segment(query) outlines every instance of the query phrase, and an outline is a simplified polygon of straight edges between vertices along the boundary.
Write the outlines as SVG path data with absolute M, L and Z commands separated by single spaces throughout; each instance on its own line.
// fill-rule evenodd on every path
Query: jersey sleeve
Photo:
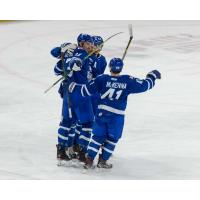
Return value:
M 107 63 L 105 57 L 101 55 L 98 57 L 97 56 L 96 67 L 96 77 L 104 73 Z
M 107 64 L 106 58 L 103 56 L 101 56 L 102 58 L 101 64 L 102 62 L 101 67 L 101 73 L 102 75 L 105 71 Z
M 145 79 L 140 79 L 132 77 L 129 77 L 130 81 L 129 79 L 129 93 L 140 93 L 144 92 L 153 88 L 155 84 L 155 79 L 149 77 Z
M 56 64 L 54 68 L 54 71 L 55 75 L 58 75 L 56 76 L 61 75 L 63 74 L 63 69 L 62 62 L 60 59 Z

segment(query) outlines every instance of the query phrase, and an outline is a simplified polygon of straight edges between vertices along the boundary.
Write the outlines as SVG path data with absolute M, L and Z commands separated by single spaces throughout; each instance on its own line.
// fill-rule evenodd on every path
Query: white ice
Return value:
M 6 23 L 0 24 L 0 179 L 134 179 L 200 179 L 200 86 L 199 82 L 200 76 L 200 21 L 75 21 L 26 21 L 15 23 Z M 160 70 L 162 74 L 162 80 L 158 80 L 155 87 L 149 92 L 130 96 L 126 113 L 126 120 L 123 135 L 111 160 L 115 167 L 110 170 L 92 170 L 85 172 L 80 168 L 56 166 L 56 156 L 57 130 L 61 113 L 61 100 L 57 92 L 58 85 L 45 95 L 43 91 L 57 79 L 52 71 L 56 60 L 49 53 L 52 47 L 56 46 L 66 41 L 75 42 L 77 36 L 80 32 L 101 35 L 104 39 L 117 32 L 126 32 L 113 38 L 104 45 L 102 52 L 108 60 L 113 57 L 121 57 L 129 38 L 127 27 L 129 23 L 133 24 L 134 39 L 126 57 L 123 74 L 129 74 L 143 79 L 146 73 L 154 69 Z

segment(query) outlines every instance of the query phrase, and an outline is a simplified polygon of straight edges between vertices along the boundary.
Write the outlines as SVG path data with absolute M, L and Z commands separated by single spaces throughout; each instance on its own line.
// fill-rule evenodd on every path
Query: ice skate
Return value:
M 93 160 L 89 157 L 87 157 L 86 156 L 85 161 L 84 169 L 89 169 L 94 168 L 93 164 Z
M 78 144 L 74 144 L 76 145 L 73 145 L 73 150 L 76 154 L 77 153 L 80 151 L 80 146 Z
M 58 144 L 57 146 L 56 144 L 57 150 L 57 158 L 58 162 L 57 165 L 59 166 L 63 165 L 62 164 L 64 160 L 65 162 L 70 160 L 70 159 L 67 155 L 65 150 L 66 149 L 62 147 L 62 146 Z
M 77 155 L 74 150 L 73 147 L 69 147 L 65 149 L 66 155 L 71 159 L 76 159 L 77 157 Z
M 85 163 L 86 159 L 85 152 L 83 150 L 79 150 L 77 155 L 77 159 L 81 162 Z
M 107 163 L 107 161 L 102 158 L 100 154 L 99 159 L 97 165 L 98 169 L 99 168 L 111 169 L 113 166 L 112 164 Z

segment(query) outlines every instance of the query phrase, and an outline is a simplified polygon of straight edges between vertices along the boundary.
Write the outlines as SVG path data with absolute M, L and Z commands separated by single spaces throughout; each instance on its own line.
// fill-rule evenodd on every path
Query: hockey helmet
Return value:
M 102 49 L 103 45 L 103 41 L 104 42 L 102 37 L 100 36 L 92 36 L 94 46 L 99 47 L 101 47 Z
M 77 40 L 78 46 L 80 42 L 89 42 L 93 44 L 93 40 L 91 36 L 90 35 L 81 33 L 82 34 L 79 34 L 78 38 L 77 36 Z
M 110 69 L 111 72 L 116 73 L 120 73 L 122 70 L 124 64 L 122 59 L 120 58 L 112 58 L 110 61 L 109 65 Z

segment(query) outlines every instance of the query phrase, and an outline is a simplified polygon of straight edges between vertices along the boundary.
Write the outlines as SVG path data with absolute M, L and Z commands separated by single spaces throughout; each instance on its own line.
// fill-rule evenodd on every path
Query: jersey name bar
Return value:
M 126 89 L 127 85 L 126 83 L 112 82 L 107 82 L 106 85 L 107 88 L 111 88 L 120 89 Z

